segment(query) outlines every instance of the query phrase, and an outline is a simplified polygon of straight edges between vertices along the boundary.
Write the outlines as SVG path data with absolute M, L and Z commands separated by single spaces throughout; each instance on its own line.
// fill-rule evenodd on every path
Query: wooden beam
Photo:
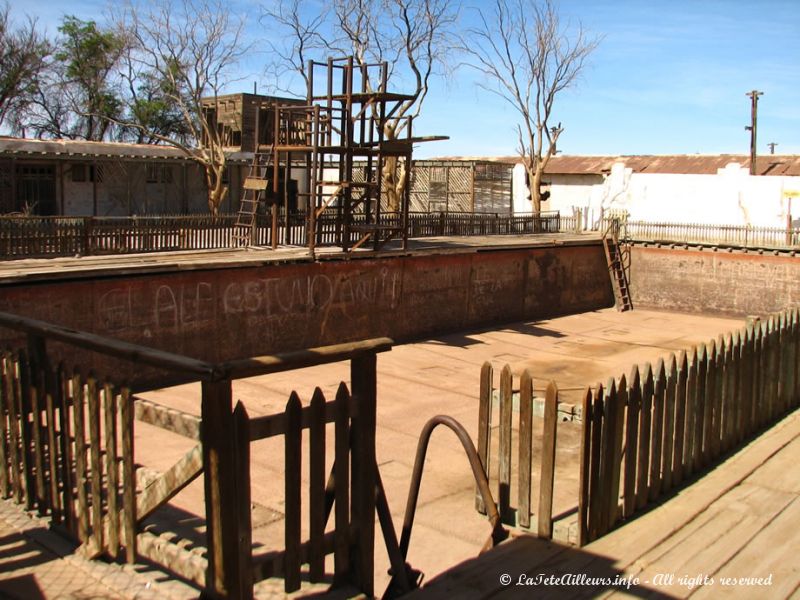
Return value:
M 141 523 L 156 510 L 167 502 L 201 474 L 203 469 L 202 458 L 202 448 L 199 444 L 194 447 L 172 467 L 144 489 L 137 499 L 136 508 L 137 522 Z
M 216 376 L 217 372 L 212 364 L 167 352 L 68 328 L 21 316 L 0 312 L 0 325 L 15 330 L 40 335 L 49 339 L 65 342 L 78 347 L 143 364 L 169 370 L 187 373 L 210 379 Z
M 390 351 L 394 343 L 390 338 L 376 338 L 368 340 L 313 348 L 297 351 L 230 361 L 216 365 L 221 371 L 232 379 L 236 379 L 279 372 L 345 360 L 373 353 Z

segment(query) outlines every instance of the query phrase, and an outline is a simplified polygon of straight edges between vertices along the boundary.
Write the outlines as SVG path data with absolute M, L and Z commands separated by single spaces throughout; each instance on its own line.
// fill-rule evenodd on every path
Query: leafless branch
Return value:
M 541 178 L 549 160 L 555 153 L 557 140 L 563 129 L 560 122 L 556 128 L 549 125 L 559 93 L 574 85 L 583 71 L 589 57 L 599 44 L 600 39 L 592 37 L 579 25 L 572 34 L 569 27 L 562 24 L 552 0 L 495 0 L 492 13 L 488 15 L 482 10 L 478 10 L 478 26 L 468 31 L 468 42 L 462 43 L 462 49 L 468 57 L 466 64 L 484 76 L 478 83 L 479 87 L 502 98 L 519 113 L 520 121 L 517 128 L 519 153 L 528 172 L 535 212 L 540 209 L 541 195 L 540 190 Z

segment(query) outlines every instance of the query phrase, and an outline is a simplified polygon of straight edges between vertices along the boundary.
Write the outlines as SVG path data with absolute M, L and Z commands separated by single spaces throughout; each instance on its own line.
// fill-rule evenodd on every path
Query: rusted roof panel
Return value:
M 0 155 L 20 157 L 58 158 L 77 159 L 116 159 L 165 160 L 187 161 L 192 159 L 180 150 L 174 147 L 163 145 L 137 144 L 75 140 L 51 140 L 23 139 L 0 136 Z M 248 160 L 247 153 L 237 152 L 227 153 L 228 159 L 235 162 Z
M 558 155 L 550 159 L 546 172 L 550 174 L 596 174 L 609 173 L 614 163 L 622 163 L 637 173 L 692 174 L 714 174 L 731 163 L 738 163 L 742 168 L 749 169 L 750 159 L 749 155 L 719 154 L 721 155 L 630 155 L 598 156 Z M 757 175 L 800 176 L 800 155 L 766 155 L 757 157 Z M 519 156 L 479 157 L 453 157 L 438 158 L 433 160 L 515 163 L 521 162 Z

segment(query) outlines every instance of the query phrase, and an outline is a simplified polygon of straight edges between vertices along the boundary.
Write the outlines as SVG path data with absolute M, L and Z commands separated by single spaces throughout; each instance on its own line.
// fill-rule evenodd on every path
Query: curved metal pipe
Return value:
M 494 546 L 508 536 L 508 532 L 503 528 L 500 515 L 490 490 L 489 483 L 472 439 L 462 425 L 452 417 L 444 415 L 439 415 L 432 418 L 425 424 L 420 435 L 404 518 L 400 547 L 403 558 L 407 557 L 410 540 L 418 499 L 421 484 L 422 474 L 430 438 L 434 429 L 440 425 L 444 425 L 452 430 L 460 441 L 467 455 L 475 479 L 486 509 L 489 520 L 492 526 L 491 542 Z

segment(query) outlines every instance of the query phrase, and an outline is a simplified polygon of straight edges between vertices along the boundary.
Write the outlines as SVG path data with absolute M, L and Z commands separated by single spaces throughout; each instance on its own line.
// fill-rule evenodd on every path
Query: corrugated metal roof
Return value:
M 174 147 L 163 145 L 137 144 L 75 140 L 51 140 L 23 139 L 7 137 L 0 137 L 0 155 L 4 156 L 27 157 L 57 157 L 74 159 L 87 158 L 105 158 L 186 161 L 193 160 L 180 150 Z M 248 153 L 236 152 L 227 153 L 228 159 L 235 162 L 248 160 Z
M 719 154 L 721 155 L 628 155 L 600 156 L 558 155 L 550 159 L 547 170 L 547 174 L 597 174 L 608 173 L 615 163 L 622 163 L 636 173 L 712 174 L 732 163 L 738 163 L 742 168 L 749 169 L 750 161 L 749 155 Z M 800 155 L 765 155 L 757 157 L 757 175 L 767 175 L 800 176 Z M 521 162 L 519 156 L 477 157 L 460 157 L 450 156 L 430 160 L 455 161 L 515 163 Z

